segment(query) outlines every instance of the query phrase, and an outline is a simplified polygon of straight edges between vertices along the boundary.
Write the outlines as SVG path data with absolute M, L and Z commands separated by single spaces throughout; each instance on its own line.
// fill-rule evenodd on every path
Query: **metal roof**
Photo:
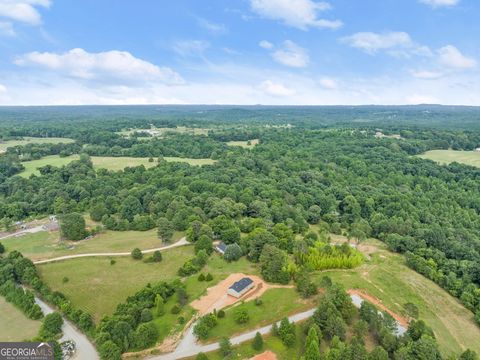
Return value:
M 253 280 L 247 277 L 245 277 L 238 281 L 233 284 L 229 289 L 232 289 L 236 291 L 236 292 L 240 292 L 246 288 L 248 286 L 253 283 Z

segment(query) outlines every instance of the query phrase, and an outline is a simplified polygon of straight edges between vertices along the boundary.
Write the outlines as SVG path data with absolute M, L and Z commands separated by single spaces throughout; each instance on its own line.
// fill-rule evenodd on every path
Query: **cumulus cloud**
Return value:
M 284 86 L 282 83 L 276 82 L 269 80 L 265 80 L 259 85 L 259 89 L 265 93 L 272 96 L 279 97 L 283 97 L 290 96 L 296 93 L 295 92 L 295 91 Z
M 310 61 L 309 56 L 307 50 L 301 47 L 292 41 L 288 40 L 283 42 L 281 47 L 271 53 L 273 59 L 277 62 L 283 65 L 291 67 L 300 68 L 306 67 Z
M 281 21 L 287 25 L 293 27 L 303 30 L 306 30 L 310 27 L 336 29 L 343 25 L 340 20 L 329 20 L 318 17 L 318 13 L 327 10 L 331 9 L 331 5 L 325 1 L 317 2 L 310 0 L 250 0 L 250 4 L 252 11 L 265 18 Z
M 51 0 L 0 0 L 0 17 L 7 18 L 11 20 L 20 22 L 31 25 L 39 25 L 41 22 L 41 16 L 37 8 L 37 7 L 41 7 L 48 8 L 51 4 Z
M 265 40 L 263 40 L 259 42 L 259 46 L 265 49 L 271 49 L 275 46 L 270 42 Z
M 333 79 L 325 77 L 321 79 L 320 78 L 319 84 L 324 88 L 330 90 L 334 90 L 338 88 L 338 86 L 337 82 Z
M 207 41 L 199 40 L 184 40 L 178 41 L 173 45 L 173 50 L 178 54 L 184 57 L 191 56 L 196 56 L 201 55 L 204 51 L 210 47 L 210 45 Z
M 19 66 L 36 66 L 48 69 L 53 71 L 59 75 L 64 75 L 85 80 L 94 80 L 109 83 L 161 82 L 167 84 L 181 84 L 183 81 L 179 74 L 167 67 L 160 67 L 149 62 L 135 57 L 128 52 L 115 50 L 96 53 L 90 53 L 80 48 L 76 48 L 64 53 L 40 52 L 34 52 L 28 53 L 17 58 L 14 63 Z
M 461 0 L 419 0 L 420 2 L 431 6 L 435 8 L 438 7 L 449 7 L 457 5 L 460 1 Z
M 417 71 L 411 71 L 412 76 L 416 78 L 423 79 L 431 80 L 438 79 L 444 76 L 441 72 L 431 71 L 423 70 L 419 70 Z
M 440 64 L 444 65 L 451 68 L 460 69 L 469 69 L 477 67 L 477 61 L 470 57 L 463 55 L 456 47 L 451 45 L 448 45 L 443 47 L 438 50 L 439 60 Z
M 359 32 L 341 39 L 342 42 L 347 44 L 352 47 L 359 49 L 369 54 L 375 54 L 380 51 L 387 51 L 387 53 L 393 56 L 402 56 L 407 57 L 411 55 L 420 55 L 427 56 L 431 55 L 430 48 L 416 44 L 411 38 L 409 34 L 405 32 L 387 32 L 383 33 L 367 32 Z

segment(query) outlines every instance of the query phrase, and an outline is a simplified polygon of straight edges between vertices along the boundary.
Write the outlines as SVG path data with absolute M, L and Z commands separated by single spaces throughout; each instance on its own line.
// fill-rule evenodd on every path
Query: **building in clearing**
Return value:
M 227 245 L 225 243 L 221 242 L 215 246 L 215 250 L 222 255 L 224 255 Z
M 244 277 L 230 286 L 228 290 L 228 294 L 237 298 L 239 298 L 247 292 L 252 288 L 254 287 L 254 283 L 253 280 L 247 277 Z

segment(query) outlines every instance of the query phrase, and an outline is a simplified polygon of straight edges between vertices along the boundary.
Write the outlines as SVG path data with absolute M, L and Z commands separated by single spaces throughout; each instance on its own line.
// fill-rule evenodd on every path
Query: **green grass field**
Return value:
M 54 137 L 48 138 L 28 137 L 24 137 L 23 140 L 11 140 L 0 142 L 0 153 L 5 152 L 8 147 L 12 147 L 20 145 L 24 145 L 32 143 L 38 144 L 51 143 L 55 144 L 60 143 L 71 143 L 75 141 L 73 139 L 65 138 L 60 138 Z
M 50 232 L 44 231 L 32 234 L 28 234 L 18 237 L 13 237 L 1 240 L 7 251 L 18 250 L 25 256 L 33 260 L 41 260 L 68 255 L 91 253 L 128 252 L 137 247 L 143 250 L 159 247 L 165 245 L 159 240 L 155 229 L 147 231 L 113 231 L 107 230 L 90 239 L 78 241 L 61 241 L 59 232 Z M 181 232 L 175 232 L 172 241 L 173 243 L 185 235 Z
M 208 342 L 219 339 L 224 336 L 231 337 L 236 334 L 240 334 L 256 328 L 264 326 L 280 320 L 285 317 L 308 309 L 314 307 L 314 302 L 302 300 L 294 288 L 275 288 L 266 291 L 261 297 L 262 301 L 262 305 L 255 305 L 255 301 L 248 301 L 240 305 L 231 307 L 225 311 L 226 317 L 218 320 L 218 325 L 211 330 Z M 234 313 L 239 309 L 243 309 L 247 311 L 250 317 L 248 322 L 244 324 L 237 324 L 234 318 Z
M 0 296 L 0 341 L 6 341 L 10 342 L 28 340 L 36 336 L 41 325 L 41 321 L 28 319 L 23 313 L 12 304 L 7 302 L 4 297 Z
M 428 159 L 432 160 L 441 164 L 449 164 L 453 162 L 456 162 L 477 167 L 480 167 L 480 152 L 472 151 L 441 150 L 432 150 L 418 156 L 419 157 L 424 159 Z
M 426 321 L 429 326 L 433 328 L 442 352 L 447 355 L 470 348 L 480 353 L 480 329 L 474 322 L 473 314 L 461 305 L 459 301 L 431 281 L 407 267 L 402 256 L 387 251 L 384 244 L 376 240 L 368 240 L 362 247 L 372 253 L 366 263 L 353 270 L 334 270 L 319 272 L 313 278 L 318 282 L 326 274 L 346 288 L 362 289 L 381 300 L 391 310 L 400 314 L 404 313 L 403 305 L 408 302 L 416 304 L 420 312 L 420 318 Z
M 229 146 L 239 146 L 245 148 L 250 149 L 254 147 L 259 144 L 259 139 L 254 139 L 250 140 L 250 144 L 248 144 L 249 141 L 230 141 L 226 143 Z
M 159 163 L 155 161 L 150 163 L 149 158 L 119 157 L 98 157 L 92 156 L 91 159 L 95 169 L 103 168 L 114 171 L 122 170 L 127 167 L 133 167 L 143 165 L 147 168 L 155 166 Z M 18 175 L 27 178 L 33 174 L 40 175 L 38 168 L 48 165 L 59 167 L 66 165 L 72 161 L 80 159 L 78 155 L 74 155 L 67 157 L 61 157 L 57 155 L 51 155 L 38 160 L 27 161 L 22 163 L 25 168 L 25 170 Z M 184 162 L 194 166 L 199 165 L 209 165 L 214 164 L 217 160 L 207 159 L 179 158 L 180 157 L 164 157 L 165 161 L 170 162 Z
M 74 305 L 91 313 L 97 322 L 104 315 L 113 313 L 117 305 L 149 283 L 173 280 L 176 276 L 178 268 L 188 259 L 193 256 L 193 246 L 184 246 L 183 247 L 167 250 L 162 253 L 164 259 L 159 263 L 146 263 L 134 260 L 129 257 L 115 257 L 116 264 L 110 265 L 110 258 L 82 258 L 39 265 L 38 269 L 42 278 L 51 288 L 62 292 L 71 300 Z M 69 279 L 66 283 L 62 281 L 65 276 Z

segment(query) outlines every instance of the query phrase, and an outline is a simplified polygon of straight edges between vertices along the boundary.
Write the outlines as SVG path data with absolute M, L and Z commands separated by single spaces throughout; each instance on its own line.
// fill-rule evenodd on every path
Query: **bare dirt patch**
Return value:
M 266 290 L 273 288 L 284 287 L 286 286 L 268 284 L 259 277 L 254 275 L 246 275 L 242 273 L 236 273 L 228 276 L 227 278 L 216 285 L 207 289 L 207 294 L 189 304 L 194 308 L 199 311 L 199 315 L 203 315 L 211 312 L 215 309 L 218 310 L 234 304 L 240 301 L 245 301 L 254 299 L 260 297 Z M 239 299 L 227 294 L 228 288 L 235 282 L 245 277 L 248 277 L 254 281 L 254 287 L 241 297 Z
M 277 360 L 277 358 L 276 354 L 270 351 L 264 351 L 266 352 L 257 355 L 249 359 L 252 360 Z
M 356 295 L 371 303 L 379 308 L 383 311 L 386 312 L 394 318 L 399 324 L 405 328 L 408 328 L 409 324 L 408 320 L 404 317 L 395 313 L 386 307 L 380 300 L 375 297 L 368 294 L 360 290 L 354 289 L 350 289 L 346 292 L 351 295 Z

